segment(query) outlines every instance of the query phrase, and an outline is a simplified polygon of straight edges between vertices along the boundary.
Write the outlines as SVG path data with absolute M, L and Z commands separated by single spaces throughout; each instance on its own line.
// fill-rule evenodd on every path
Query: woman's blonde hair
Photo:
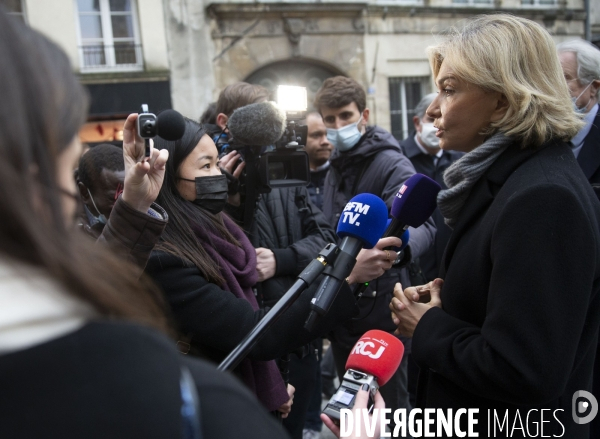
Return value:
M 505 14 L 477 16 L 460 29 L 453 28 L 445 34 L 442 42 L 427 49 L 433 73 L 436 78 L 445 59 L 450 63 L 458 78 L 487 90 L 503 93 L 508 102 L 508 111 L 502 119 L 491 124 L 486 134 L 490 135 L 498 131 L 521 140 L 525 146 L 539 146 L 552 138 L 568 141 L 584 126 L 582 120 L 574 111 L 553 40 L 545 29 L 533 21 Z

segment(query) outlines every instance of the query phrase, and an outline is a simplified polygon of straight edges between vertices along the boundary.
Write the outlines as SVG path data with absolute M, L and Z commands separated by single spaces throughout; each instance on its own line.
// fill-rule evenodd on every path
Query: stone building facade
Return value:
M 558 42 L 584 36 L 585 15 L 584 0 L 466 0 L 326 1 L 270 1 L 186 0 L 164 0 L 171 65 L 172 97 L 175 108 L 192 117 L 198 117 L 210 102 L 214 101 L 222 88 L 238 80 L 259 83 L 271 89 L 281 83 L 305 85 L 311 97 L 326 77 L 339 74 L 354 78 L 368 90 L 368 100 L 373 122 L 391 131 L 399 138 L 405 137 L 411 128 L 412 109 L 424 94 L 434 90 L 425 48 L 435 42 L 435 34 L 472 16 L 500 11 L 525 17 L 543 24 Z
M 129 112 L 137 110 L 141 102 L 149 102 L 153 111 L 171 107 L 196 120 L 223 88 L 236 81 L 247 81 L 264 85 L 271 90 L 278 84 L 295 84 L 307 87 L 310 100 L 325 78 L 341 74 L 354 78 L 368 90 L 368 100 L 373 122 L 391 131 L 399 138 L 405 137 L 410 129 L 411 112 L 420 97 L 434 89 L 425 51 L 439 32 L 474 15 L 502 11 L 530 18 L 544 25 L 558 42 L 585 36 L 585 0 L 302 0 L 298 1 L 242 0 L 0 0 L 14 14 L 61 45 L 70 57 L 75 70 L 92 95 L 91 119 L 109 127 L 110 123 L 101 121 L 120 119 Z M 590 0 L 590 12 L 593 38 L 600 38 L 600 1 Z

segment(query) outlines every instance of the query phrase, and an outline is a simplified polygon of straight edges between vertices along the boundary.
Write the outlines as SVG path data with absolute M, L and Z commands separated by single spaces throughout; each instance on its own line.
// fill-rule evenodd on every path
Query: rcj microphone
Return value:
M 338 222 L 337 235 L 342 239 L 337 257 L 333 265 L 328 266 L 324 272 L 324 278 L 321 282 L 311 302 L 311 312 L 305 324 L 305 328 L 309 331 L 313 329 L 317 318 L 327 313 L 346 278 L 351 272 L 356 262 L 356 257 L 362 248 L 372 249 L 380 238 L 385 229 L 387 221 L 387 208 L 384 202 L 377 196 L 367 193 L 357 195 L 348 202 L 343 211 Z
M 338 389 L 327 404 L 323 413 L 334 419 L 340 419 L 340 409 L 353 409 L 356 394 L 364 384 L 368 384 L 371 402 L 379 388 L 387 383 L 397 370 L 403 357 L 404 347 L 401 341 L 391 334 L 380 330 L 370 330 L 363 335 L 354 346 L 348 358 L 346 365 L 346 372 Z

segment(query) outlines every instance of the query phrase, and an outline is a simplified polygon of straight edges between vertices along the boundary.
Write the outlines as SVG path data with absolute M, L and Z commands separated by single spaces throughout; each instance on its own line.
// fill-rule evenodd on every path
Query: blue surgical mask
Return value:
M 362 115 L 361 118 L 355 123 L 343 127 L 339 129 L 335 129 L 327 128 L 327 139 L 339 150 L 343 152 L 352 149 L 358 142 L 362 135 L 358 128 L 358 125 L 362 119 Z
M 580 107 L 578 107 L 576 103 L 577 101 L 582 95 L 588 89 L 592 83 L 590 82 L 586 88 L 576 97 L 571 97 L 572 102 L 573 106 L 575 112 L 581 114 L 586 113 L 587 106 L 589 105 L 589 99 L 588 102 L 584 106 Z

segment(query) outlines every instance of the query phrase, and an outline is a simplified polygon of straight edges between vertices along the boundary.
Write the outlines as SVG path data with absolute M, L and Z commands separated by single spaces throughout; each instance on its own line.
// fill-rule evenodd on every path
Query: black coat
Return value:
M 396 194 L 402 183 L 415 174 L 415 169 L 408 159 L 403 155 L 398 143 L 390 133 L 374 125 L 368 128 L 357 145 L 347 152 L 334 151 L 330 160 L 330 170 L 325 179 L 323 212 L 329 221 L 337 226 L 338 218 L 346 204 L 355 194 L 370 193 L 379 196 L 390 210 Z M 400 281 L 405 287 L 410 285 L 407 269 L 394 267 L 371 284 L 359 302 L 360 312 L 358 319 L 349 321 L 335 330 L 331 338 L 348 349 L 368 330 L 373 329 L 392 331 L 396 328 L 391 320 L 388 306 L 392 297 L 394 285 Z M 418 257 L 433 245 L 435 234 L 435 226 L 431 218 L 418 229 L 410 228 L 410 241 L 409 246 L 413 257 Z M 355 180 L 360 177 L 358 184 Z
M 233 293 L 221 289 L 216 285 L 207 281 L 196 267 L 186 263 L 179 258 L 160 251 L 153 251 L 145 271 L 154 279 L 164 292 L 180 331 L 191 336 L 193 345 L 200 350 L 201 356 L 219 364 L 225 357 L 256 325 L 266 313 L 267 309 L 253 310 L 249 302 L 235 297 Z M 340 292 L 326 317 L 322 319 L 314 334 L 304 330 L 304 323 L 310 312 L 311 291 L 306 290 L 298 299 L 279 319 L 258 343 L 249 355 L 251 359 L 264 361 L 276 359 L 326 333 L 334 326 L 354 315 L 355 301 L 350 288 L 346 285 Z
M 214 367 L 200 360 L 187 357 L 177 352 L 172 341 L 153 330 L 137 325 L 112 321 L 90 323 L 76 331 L 41 344 L 0 356 L 0 437 L 15 439 L 48 438 L 73 439 L 118 439 L 141 438 L 149 439 L 182 438 L 182 398 L 180 383 L 182 367 L 187 368 L 194 379 L 199 400 L 201 433 L 203 438 L 287 438 L 288 436 L 245 387 L 226 373 L 217 372 Z
M 292 285 L 295 281 L 297 276 L 319 253 L 328 243 L 336 241 L 336 236 L 322 212 L 312 202 L 306 187 L 275 188 L 269 194 L 262 194 L 257 206 L 252 232 L 248 237 L 254 246 L 267 248 L 273 251 L 276 261 L 276 271 L 274 277 L 260 283 L 260 291 L 264 306 L 273 306 Z M 319 285 L 313 285 L 313 290 Z
M 327 174 L 329 170 L 329 166 L 325 167 L 327 168 L 316 171 L 310 171 L 310 180 L 307 189 L 310 196 L 312 202 L 321 210 L 323 209 L 323 192 L 325 180 Z
M 598 110 L 590 131 L 586 137 L 585 137 L 583 146 L 579 153 L 577 160 L 586 178 L 588 179 L 589 183 L 596 186 L 596 193 L 600 199 L 600 104 L 597 104 Z
M 600 319 L 600 205 L 566 144 L 556 143 L 537 150 L 522 150 L 519 145 L 512 145 L 496 161 L 475 185 L 463 208 L 446 250 L 442 271 L 445 281 L 441 296 L 443 309 L 433 308 L 425 313 L 414 331 L 412 353 L 421 370 L 417 395 L 417 405 L 438 408 L 479 408 L 480 437 L 487 437 L 487 409 L 496 409 L 502 419 L 505 410 L 519 409 L 524 422 L 529 409 L 551 409 L 545 415 L 545 436 L 554 434 L 571 439 L 587 438 L 587 427 L 575 424 L 571 416 L 571 398 L 577 390 L 590 390 L 594 357 Z M 564 428 L 551 415 L 557 409 L 565 410 L 556 414 Z M 529 419 L 539 419 L 540 410 Z M 510 426 L 515 418 L 514 413 L 509 416 Z
M 455 161 L 465 154 L 453 151 L 443 151 L 436 165 L 432 156 L 424 153 L 417 145 L 413 134 L 400 143 L 403 152 L 411 162 L 415 168 L 416 172 L 426 175 L 436 181 L 443 189 L 447 188 L 443 180 L 443 175 L 446 169 Z M 432 216 L 437 230 L 436 233 L 434 246 L 427 250 L 419 259 L 420 267 L 428 281 L 432 280 L 439 276 L 439 269 L 444 251 L 452 230 L 445 223 L 443 217 L 437 208 Z

